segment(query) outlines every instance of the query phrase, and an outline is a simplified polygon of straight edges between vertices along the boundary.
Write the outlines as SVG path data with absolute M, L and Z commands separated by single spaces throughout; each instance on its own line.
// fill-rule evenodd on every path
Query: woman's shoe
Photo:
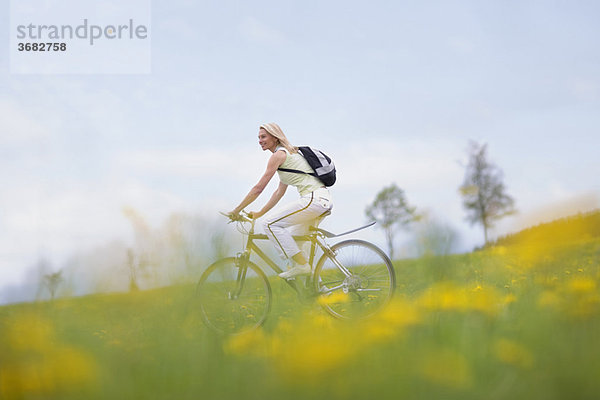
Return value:
M 286 279 L 290 279 L 296 276 L 301 275 L 309 275 L 311 272 L 311 267 L 307 264 L 305 265 L 298 265 L 293 267 L 287 271 L 278 274 L 279 277 Z

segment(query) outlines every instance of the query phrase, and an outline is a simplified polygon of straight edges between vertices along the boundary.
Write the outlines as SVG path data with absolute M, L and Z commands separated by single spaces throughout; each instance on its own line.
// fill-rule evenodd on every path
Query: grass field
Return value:
M 194 289 L 191 285 L 122 294 L 100 295 L 0 307 L 0 399 L 112 398 L 117 399 L 269 399 L 324 398 L 493 399 L 600 399 L 600 239 L 597 213 L 544 225 L 498 242 L 496 246 L 469 254 L 396 261 L 398 288 L 392 305 L 374 319 L 359 323 L 346 323 L 332 319 L 316 303 L 302 304 L 285 284 L 272 277 L 274 301 L 272 312 L 264 328 L 241 336 L 219 338 L 203 326 L 194 303 Z

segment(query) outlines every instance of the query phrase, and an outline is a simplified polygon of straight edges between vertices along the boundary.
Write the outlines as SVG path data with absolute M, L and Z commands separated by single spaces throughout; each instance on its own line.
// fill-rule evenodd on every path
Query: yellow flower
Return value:
M 502 301 L 505 304 L 509 304 L 515 302 L 517 299 L 515 295 L 511 293 L 505 296 Z
M 514 341 L 502 338 L 496 341 L 493 346 L 493 353 L 497 359 L 504 363 L 527 369 L 533 365 L 533 356 L 531 352 L 522 345 Z
M 503 302 L 497 290 L 490 287 L 484 287 L 480 285 L 470 290 L 458 286 L 451 282 L 443 282 L 431 286 L 418 300 L 419 304 L 426 309 L 433 310 L 463 311 L 476 310 L 491 315 L 495 315 L 499 310 L 499 305 Z
M 340 291 L 336 292 L 335 292 L 328 295 L 320 296 L 318 299 L 319 304 L 325 305 L 328 304 L 345 303 L 349 301 L 350 299 L 349 295 Z
M 234 354 L 251 354 L 259 356 L 265 355 L 267 338 L 266 338 L 263 330 L 259 328 L 259 329 L 252 330 L 241 334 L 229 337 L 224 345 L 224 349 L 227 353 Z
M 6 323 L 6 332 L 0 332 L 2 339 L 2 355 L 4 356 L 0 365 L 0 398 L 43 398 L 59 391 L 64 392 L 93 383 L 97 374 L 95 361 L 86 353 L 62 343 L 55 336 L 53 327 L 50 322 L 33 314 L 25 314 L 14 318 Z
M 491 254 L 494 255 L 499 255 L 501 256 L 506 254 L 507 252 L 507 251 L 506 247 L 502 246 L 496 246 L 491 249 Z
M 457 287 L 452 283 L 440 283 L 430 287 L 420 298 L 419 303 L 425 308 L 433 310 L 462 310 L 467 307 L 468 302 L 465 291 Z
M 402 328 L 420 323 L 422 319 L 421 313 L 416 304 L 400 299 L 395 299 L 373 320 L 373 324 L 387 325 Z
M 328 377 L 328 373 L 357 357 L 361 352 L 368 351 L 369 346 L 379 342 L 393 339 L 403 332 L 404 327 L 418 323 L 421 318 L 416 305 L 399 299 L 377 316 L 367 321 L 338 321 L 323 313 L 314 314 L 309 313 L 296 320 L 281 319 L 271 334 L 259 329 L 240 335 L 230 337 L 224 344 L 224 350 L 228 353 L 238 355 L 247 355 L 267 359 L 281 378 L 295 384 L 317 383 Z
M 591 293 L 596 291 L 597 286 L 596 281 L 591 278 L 583 277 L 578 277 L 569 281 L 567 287 L 568 290 L 573 293 Z
M 418 370 L 421 376 L 427 380 L 436 384 L 458 389 L 469 388 L 472 383 L 472 376 L 471 369 L 465 357 L 461 354 L 449 349 L 439 349 L 441 350 L 428 352 L 418 363 Z
M 547 291 L 542 292 L 539 297 L 538 300 L 538 305 L 542 307 L 546 307 L 555 308 L 560 305 L 561 301 L 561 298 L 553 291 L 545 290 Z
M 18 351 L 29 350 L 34 350 L 40 352 L 52 347 L 52 340 L 54 336 L 54 328 L 49 322 L 33 314 L 26 314 L 16 318 L 7 324 L 6 339 L 7 344 L 14 350 Z
M 369 324 L 365 329 L 365 335 L 370 339 L 374 341 L 384 340 L 389 339 L 396 336 L 400 332 L 391 325 L 381 324 Z

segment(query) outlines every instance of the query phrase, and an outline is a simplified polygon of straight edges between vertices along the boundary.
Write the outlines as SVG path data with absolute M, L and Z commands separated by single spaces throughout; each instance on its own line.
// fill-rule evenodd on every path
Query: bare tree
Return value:
M 374 219 L 385 232 L 390 259 L 393 259 L 393 247 L 394 237 L 397 229 L 405 227 L 418 218 L 415 207 L 410 207 L 407 202 L 403 191 L 394 183 L 389 186 L 382 189 L 377 195 L 373 203 L 366 208 L 365 212 L 368 218 Z
M 513 198 L 506 193 L 502 171 L 496 166 L 487 160 L 487 144 L 481 145 L 475 142 L 470 142 L 468 151 L 469 159 L 463 183 L 459 189 L 463 199 L 463 206 L 467 212 L 467 220 L 472 224 L 481 224 L 484 231 L 485 244 L 488 244 L 488 230 L 493 227 L 495 221 L 515 212 Z
M 429 213 L 420 216 L 421 222 L 414 228 L 415 236 L 415 247 L 420 257 L 443 256 L 451 254 L 458 242 L 459 238 L 458 233 L 448 224 L 438 219 Z
M 43 281 L 45 286 L 48 290 L 50 294 L 51 299 L 54 299 L 57 290 L 59 286 L 63 281 L 62 270 L 57 272 L 44 275 Z
M 159 254 L 161 250 L 160 244 L 156 240 L 157 237 L 141 214 L 131 207 L 124 207 L 122 210 L 124 215 L 130 220 L 134 231 L 135 243 L 133 251 L 135 262 L 134 266 L 135 272 L 135 282 L 137 286 L 145 280 L 150 279 L 156 283 L 158 279 L 159 259 Z M 131 268 L 130 270 L 130 283 L 131 281 Z
M 137 283 L 135 254 L 132 248 L 127 248 L 127 254 L 129 274 L 129 290 L 133 292 L 134 291 L 138 291 L 139 287 Z

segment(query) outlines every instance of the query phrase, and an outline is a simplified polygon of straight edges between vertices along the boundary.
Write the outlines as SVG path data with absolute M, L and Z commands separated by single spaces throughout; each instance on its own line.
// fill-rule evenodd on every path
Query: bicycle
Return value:
M 297 242 L 310 242 L 310 255 L 308 261 L 313 272 L 301 282 L 302 276 L 284 281 L 302 298 L 317 299 L 328 313 L 339 319 L 362 319 L 370 317 L 386 305 L 392 297 L 395 289 L 395 273 L 391 261 L 383 251 L 373 244 L 363 240 L 350 239 L 329 246 L 325 240 L 346 235 L 372 226 L 375 222 L 337 235 L 319 228 L 320 221 L 331 212 L 327 211 L 317 219 L 306 235 L 293 237 Z M 197 285 L 197 293 L 204 323 L 213 330 L 222 334 L 236 334 L 257 328 L 264 323 L 271 309 L 272 293 L 269 279 L 263 270 L 249 259 L 253 252 L 276 273 L 282 272 L 278 265 L 267 256 L 256 244 L 255 240 L 268 240 L 266 234 L 254 234 L 255 220 L 243 211 L 238 217 L 230 218 L 230 222 L 237 222 L 239 232 L 249 235 L 245 249 L 234 257 L 223 258 L 210 265 L 203 273 Z M 317 249 L 323 253 L 314 265 Z M 247 230 L 244 224 L 251 224 Z

